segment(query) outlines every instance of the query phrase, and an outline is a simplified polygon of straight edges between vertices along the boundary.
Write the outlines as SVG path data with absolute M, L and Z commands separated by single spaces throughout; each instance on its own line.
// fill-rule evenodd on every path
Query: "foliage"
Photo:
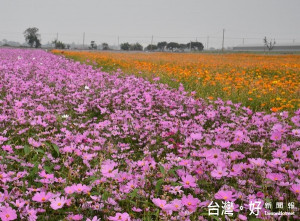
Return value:
M 30 46 L 31 47 L 39 48 L 41 45 L 40 34 L 38 33 L 39 29 L 35 27 L 31 27 L 33 28 L 28 28 L 24 31 L 23 35 L 24 33 L 25 40 Z
M 102 50 L 109 50 L 110 49 L 108 43 L 102 43 Z
M 200 42 L 191 42 L 187 44 L 187 48 L 191 48 L 193 50 L 202 51 L 204 48 L 203 44 Z
M 158 49 L 157 45 L 150 45 L 152 44 L 148 45 L 145 49 L 145 50 L 150 51 L 157 50 Z
M 164 51 L 167 45 L 167 42 L 165 41 L 163 42 L 159 42 L 158 41 L 157 46 L 160 51 Z
M 125 50 L 126 51 L 130 50 L 131 45 L 127 42 L 126 43 L 122 43 L 120 46 L 121 50 Z
M 91 44 L 91 49 L 97 49 L 97 43 L 96 45 L 95 41 L 91 41 L 90 46 Z
M 143 46 L 140 44 L 138 43 L 134 43 L 136 44 L 131 44 L 130 46 L 130 50 L 135 51 L 142 51 L 143 50 Z
M 181 46 L 177 43 L 175 42 L 171 42 L 167 44 L 166 47 L 168 50 L 174 51 L 174 49 L 179 49 L 180 47 Z
M 55 40 L 51 43 L 55 45 L 53 46 L 57 49 L 65 49 L 66 47 L 66 46 L 63 42 L 59 41 L 57 39 Z

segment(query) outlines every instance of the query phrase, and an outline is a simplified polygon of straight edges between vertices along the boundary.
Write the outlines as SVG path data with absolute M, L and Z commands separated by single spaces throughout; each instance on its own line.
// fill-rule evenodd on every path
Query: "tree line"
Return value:
M 182 44 L 175 42 L 170 42 L 162 41 L 164 42 L 159 42 L 156 44 L 149 44 L 146 48 L 145 46 L 144 50 L 149 51 L 183 51 L 187 49 L 193 50 L 196 51 L 202 51 L 204 48 L 203 44 L 200 42 L 190 42 L 186 44 Z M 141 44 L 137 43 L 133 44 L 129 44 L 127 41 L 126 43 L 122 43 L 120 46 L 121 50 L 125 50 L 127 51 L 132 50 L 141 51 L 143 50 L 143 46 Z
M 183 51 L 187 49 L 191 51 L 201 51 L 204 49 L 204 45 L 200 42 L 193 42 L 191 41 L 185 44 L 174 42 L 169 42 L 163 41 L 156 44 L 150 44 L 145 48 L 139 43 L 131 44 L 127 42 L 121 44 L 119 49 L 126 51 L 144 51 L 142 50 L 151 51 Z M 29 46 L 37 48 L 41 47 L 41 37 L 39 33 L 38 34 L 39 29 L 35 27 L 31 28 L 27 28 L 24 32 L 25 41 L 27 42 Z M 275 40 L 268 40 L 266 36 L 263 40 L 264 44 L 270 52 L 273 49 L 276 43 Z M 70 45 L 63 43 L 57 39 L 52 42 L 55 48 L 61 49 L 70 48 Z M 95 41 L 91 41 L 89 49 L 97 49 L 97 45 Z M 108 43 L 102 43 L 102 50 L 110 50 Z

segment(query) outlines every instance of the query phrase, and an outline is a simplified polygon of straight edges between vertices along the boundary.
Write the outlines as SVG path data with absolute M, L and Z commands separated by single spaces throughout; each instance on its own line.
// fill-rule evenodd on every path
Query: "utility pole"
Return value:
M 222 46 L 222 53 L 224 50 L 224 39 L 225 29 L 223 29 L 223 33 Z
M 118 38 L 118 48 L 120 49 L 119 39 L 119 35 Z
M 295 39 L 293 39 L 293 44 L 295 44 Z
M 84 47 L 85 37 L 85 31 L 83 34 L 83 49 L 84 51 Z
M 243 46 L 244 44 L 244 37 L 243 39 Z
M 152 34 L 151 41 L 151 52 L 152 50 L 153 40 L 153 36 Z
M 58 32 L 57 34 L 56 41 L 58 41 Z
M 209 36 L 207 36 L 207 51 L 209 48 Z
M 190 41 L 190 53 L 192 49 L 192 41 Z

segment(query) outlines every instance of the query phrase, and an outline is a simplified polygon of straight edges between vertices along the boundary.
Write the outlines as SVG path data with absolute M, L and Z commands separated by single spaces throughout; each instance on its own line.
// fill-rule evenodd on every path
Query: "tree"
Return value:
M 53 46 L 57 49 L 65 49 L 66 45 L 62 42 L 57 40 L 55 40 L 51 43 L 55 45 Z
M 179 46 L 180 50 L 184 51 L 187 47 L 187 44 L 179 44 Z
M 156 50 L 158 49 L 157 45 L 153 45 L 149 44 L 145 49 L 149 51 Z
M 204 49 L 204 45 L 200 42 L 190 42 L 188 43 L 187 44 L 187 48 L 191 48 L 193 50 L 202 51 Z
M 142 51 L 143 50 L 143 46 L 141 44 L 137 43 L 130 45 L 130 50 L 137 51 Z
M 126 43 L 122 43 L 120 46 L 121 50 L 126 50 L 127 52 L 130 48 L 130 45 L 127 41 Z
M 90 46 L 91 44 L 91 49 L 97 49 L 97 45 L 96 45 L 95 41 L 91 41 Z
M 102 50 L 109 50 L 110 49 L 108 43 L 102 43 Z
M 40 34 L 38 33 L 39 29 L 35 27 L 31 28 L 28 28 L 24 31 L 23 35 L 24 33 L 25 41 L 31 46 L 29 47 L 33 47 L 37 48 L 41 46 Z
M 180 47 L 178 43 L 174 42 L 171 42 L 167 44 L 166 48 L 169 50 L 174 51 L 174 49 L 179 49 L 179 47 Z
M 159 42 L 158 41 L 157 46 L 160 51 L 164 51 L 165 47 L 166 49 L 167 43 L 166 41 L 163 42 Z
M 272 40 L 267 40 L 267 38 L 266 36 L 263 40 L 265 45 L 268 49 L 270 52 L 274 47 L 276 43 L 274 38 L 273 42 Z

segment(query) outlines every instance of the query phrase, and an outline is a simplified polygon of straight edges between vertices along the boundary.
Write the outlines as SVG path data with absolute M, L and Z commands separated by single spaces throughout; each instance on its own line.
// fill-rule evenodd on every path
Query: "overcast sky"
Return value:
M 264 36 L 275 38 L 278 43 L 300 43 L 300 0 L 0 0 L 0 40 L 4 39 L 24 42 L 23 32 L 27 27 L 39 27 L 43 43 L 54 40 L 57 32 L 59 40 L 68 43 L 82 43 L 84 31 L 86 45 L 93 39 L 98 43 L 107 42 L 111 44 L 117 44 L 119 39 L 120 43 L 126 41 L 131 43 L 139 41 L 143 44 L 151 43 L 151 36 L 153 35 L 153 42 L 166 41 L 188 42 L 196 39 L 206 45 L 208 40 L 209 47 L 221 47 L 222 41 L 222 30 L 225 29 L 225 46 L 261 43 Z

